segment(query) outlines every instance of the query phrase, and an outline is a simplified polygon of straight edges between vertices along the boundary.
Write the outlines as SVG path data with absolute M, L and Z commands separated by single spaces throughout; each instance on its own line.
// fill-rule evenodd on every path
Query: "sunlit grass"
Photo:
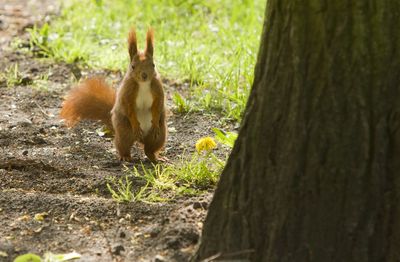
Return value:
M 19 69 L 19 65 L 17 64 L 13 64 L 5 68 L 3 72 L 0 72 L 0 83 L 3 82 L 5 82 L 6 86 L 9 87 L 13 87 L 13 86 L 21 84 L 23 80 L 23 77 Z
M 226 116 L 239 120 L 244 108 L 253 76 L 253 72 L 263 18 L 265 0 L 243 1 L 215 0 L 206 1 L 198 0 L 145 0 L 104 1 L 96 0 L 65 0 L 61 16 L 52 21 L 50 26 L 32 30 L 32 42 L 42 48 L 43 52 L 57 59 L 69 62 L 79 61 L 93 68 L 104 68 L 124 71 L 128 62 L 128 54 L 126 50 L 126 36 L 129 29 L 133 24 L 137 29 L 140 47 L 143 48 L 145 31 L 150 24 L 156 30 L 156 59 L 159 70 L 165 78 L 188 82 L 190 87 L 190 100 L 195 102 L 190 105 L 198 110 L 218 109 L 223 111 Z
M 224 166 L 225 162 L 214 156 L 207 156 L 196 153 L 191 155 L 183 155 L 173 164 L 159 164 L 148 167 L 142 164 L 138 167 L 133 167 L 133 170 L 127 170 L 128 173 L 119 179 L 112 177 L 108 178 L 107 187 L 113 199 L 118 202 L 129 202 L 133 201 L 152 202 L 168 201 L 174 199 L 179 196 L 184 195 L 188 196 L 201 194 L 203 192 L 212 189 L 217 183 L 220 174 Z M 133 181 L 143 180 L 146 183 L 134 192 L 133 189 Z
M 213 137 L 205 137 L 197 141 L 195 146 L 197 151 L 192 154 L 183 154 L 172 164 L 157 164 L 149 167 L 142 164 L 138 167 L 134 166 L 133 169 L 127 169 L 125 176 L 118 178 L 112 177 L 108 178 L 107 188 L 114 200 L 118 202 L 129 202 L 133 201 L 152 202 L 156 202 L 173 200 L 180 196 L 189 196 L 198 195 L 214 188 L 225 165 L 227 155 L 223 158 L 216 156 L 213 152 L 217 146 L 223 146 L 231 149 L 234 145 L 237 135 L 236 133 L 223 131 L 218 129 L 214 129 L 216 142 Z M 135 192 L 133 189 L 133 181 L 138 181 L 143 180 L 144 185 L 139 187 Z

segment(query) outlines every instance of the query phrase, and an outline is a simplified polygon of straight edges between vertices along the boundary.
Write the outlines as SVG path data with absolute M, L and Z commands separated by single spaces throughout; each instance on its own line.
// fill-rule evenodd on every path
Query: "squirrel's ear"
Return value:
M 146 37 L 146 45 L 145 54 L 149 54 L 149 55 L 153 56 L 154 44 L 154 30 L 150 27 L 147 32 Z
M 132 27 L 129 33 L 128 40 L 128 48 L 131 61 L 132 60 L 134 56 L 138 53 L 137 43 L 136 32 L 134 27 Z

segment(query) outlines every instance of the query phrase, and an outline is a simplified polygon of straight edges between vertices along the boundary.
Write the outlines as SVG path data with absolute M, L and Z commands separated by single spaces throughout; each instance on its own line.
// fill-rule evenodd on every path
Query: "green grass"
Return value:
M 153 202 L 157 202 L 166 201 L 174 199 L 178 196 L 184 195 L 188 196 L 192 195 L 196 195 L 213 188 L 216 184 L 225 162 L 221 160 L 200 155 L 196 153 L 190 156 L 186 155 L 181 157 L 178 161 L 173 164 L 163 165 L 165 164 L 159 164 L 148 167 L 142 164 L 139 168 L 135 167 L 131 170 L 126 175 L 121 178 L 117 179 L 113 177 L 108 178 L 107 188 L 114 200 L 118 202 L 130 202 L 134 201 Z M 133 190 L 133 181 L 138 181 L 138 179 L 144 180 L 145 185 L 140 187 L 135 193 Z
M 28 77 L 22 72 L 20 70 L 18 63 L 9 65 L 2 73 L 0 70 L 0 86 L 4 83 L 6 87 L 11 88 L 20 85 L 28 85 L 35 89 L 43 91 L 48 91 L 49 82 L 48 80 L 51 72 L 50 68 L 47 72 L 34 77 Z
M 77 259 L 78 259 L 82 256 L 78 253 L 74 252 L 63 254 L 54 254 L 50 252 L 46 252 L 43 258 L 35 254 L 31 253 L 24 254 L 19 256 L 15 258 L 14 262 L 60 262 L 69 261 Z
M 128 54 L 126 50 L 126 38 L 129 28 L 133 25 L 137 27 L 140 48 L 143 47 L 144 34 L 150 24 L 155 30 L 156 45 L 155 53 L 158 69 L 164 77 L 175 80 L 188 82 L 190 87 L 190 107 L 195 110 L 221 110 L 226 117 L 239 120 L 244 109 L 253 77 L 253 72 L 263 20 L 263 13 L 266 0 L 246 0 L 240 1 L 218 0 L 130 0 L 113 1 L 89 0 L 65 0 L 61 16 L 42 28 L 34 28 L 31 32 L 31 42 L 40 47 L 44 53 L 59 60 L 70 62 L 78 61 L 93 68 L 104 68 L 124 71 L 128 62 Z
M 0 72 L 0 82 L 5 82 L 6 86 L 8 87 L 12 87 L 18 85 L 22 83 L 22 75 L 19 69 L 19 65 L 17 64 L 13 64 L 8 67 L 2 72 Z
M 107 187 L 113 199 L 118 202 L 128 202 L 132 201 L 136 199 L 134 194 L 132 191 L 132 182 L 129 176 L 126 176 L 118 179 L 115 177 L 110 177 L 108 178 Z
M 196 146 L 197 153 L 189 154 L 183 153 L 178 160 L 171 164 L 159 164 L 148 167 L 142 164 L 139 168 L 135 167 L 131 170 L 127 170 L 127 174 L 119 179 L 112 177 L 108 178 L 107 188 L 114 200 L 118 202 L 129 202 L 133 201 L 154 202 L 167 201 L 183 195 L 188 196 L 197 195 L 214 188 L 224 167 L 227 155 L 223 161 L 212 152 L 218 143 L 210 144 L 210 140 L 214 141 L 213 138 L 207 137 L 197 141 Z M 214 128 L 215 135 L 215 139 L 219 142 L 219 146 L 223 146 L 232 149 L 238 134 L 231 132 L 227 132 Z M 133 183 L 143 179 L 144 185 L 134 191 Z

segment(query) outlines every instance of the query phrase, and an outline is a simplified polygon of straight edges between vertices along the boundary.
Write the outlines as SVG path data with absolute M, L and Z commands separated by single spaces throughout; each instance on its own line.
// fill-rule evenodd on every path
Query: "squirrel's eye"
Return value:
M 132 70 L 136 69 L 135 68 L 135 66 L 133 65 L 131 65 Z
M 152 63 L 152 66 L 155 67 L 155 65 L 156 64 Z

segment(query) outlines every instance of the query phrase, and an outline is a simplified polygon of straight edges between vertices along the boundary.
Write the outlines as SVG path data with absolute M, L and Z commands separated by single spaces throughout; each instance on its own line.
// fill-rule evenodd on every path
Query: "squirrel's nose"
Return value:
M 147 74 L 146 73 L 142 73 L 141 75 L 144 81 L 145 80 L 147 79 Z

